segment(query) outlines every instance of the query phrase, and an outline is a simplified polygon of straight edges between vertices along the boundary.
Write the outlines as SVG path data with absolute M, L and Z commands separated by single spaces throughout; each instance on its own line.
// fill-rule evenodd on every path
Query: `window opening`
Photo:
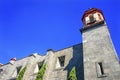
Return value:
M 97 62 L 99 63 L 96 63 L 97 74 L 98 78 L 106 77 L 107 76 L 104 71 L 103 63 L 101 62 Z
M 20 71 L 22 67 L 23 66 L 18 66 L 20 67 L 17 67 L 17 73 L 18 75 Z
M 101 20 L 101 16 L 102 15 L 98 14 L 100 20 Z
M 34 73 L 38 73 L 41 68 L 43 64 L 43 62 L 40 62 L 36 64 L 34 71 Z
M 94 16 L 93 15 L 92 13 L 89 17 L 90 21 L 90 22 L 94 22 L 95 20 Z
M 66 56 L 60 56 L 62 57 L 58 57 L 60 65 L 60 67 L 64 67 L 65 57 Z
M 104 75 L 104 72 L 102 62 L 100 62 L 98 63 L 101 73 L 100 71 L 101 75 Z
M 38 65 L 38 69 L 40 70 L 43 64 L 43 62 L 39 62 Z
M 0 69 L 0 73 L 4 72 L 3 71 L 3 69 Z

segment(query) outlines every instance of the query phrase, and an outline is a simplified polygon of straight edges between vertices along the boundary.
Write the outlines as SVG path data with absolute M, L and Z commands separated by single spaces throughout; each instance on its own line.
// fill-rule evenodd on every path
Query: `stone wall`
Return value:
M 46 55 L 47 56 L 33 55 L 29 56 L 25 58 L 15 61 L 15 63 L 11 64 L 9 63 L 1 67 L 0 68 L 0 69 L 4 69 L 3 70 L 0 74 L 1 74 L 0 76 L 0 80 L 15 80 L 18 75 L 17 71 L 17 67 L 20 67 L 21 65 L 21 69 L 20 70 L 26 66 L 27 68 L 24 74 L 23 79 L 24 80 L 35 80 L 37 73 L 35 73 L 37 69 L 37 67 L 36 67 L 39 62 L 43 62 L 43 60 L 46 65 L 46 70 L 44 76 L 44 80 L 67 80 L 70 72 L 73 67 L 75 66 L 76 68 L 76 75 L 78 79 L 79 80 L 84 80 L 83 61 L 82 44 L 78 44 L 73 46 L 57 51 L 49 50 Z M 65 56 L 64 63 L 64 65 L 62 66 L 60 66 L 60 62 L 59 62 L 58 58 L 62 56 Z
M 74 66 L 76 67 L 76 72 L 78 80 L 83 80 L 84 77 L 82 76 L 84 75 L 83 70 L 83 59 L 82 48 L 82 44 L 77 44 L 79 45 L 75 45 L 71 47 L 63 49 L 64 50 L 54 51 L 49 51 L 48 53 L 49 57 L 47 61 L 48 61 L 47 64 L 48 64 L 46 72 L 47 77 L 46 75 L 45 77 L 47 78 L 44 80 L 67 80 L 67 79 L 69 75 L 69 73 Z M 62 56 L 65 56 L 64 66 L 60 67 L 61 66 L 57 67 L 60 63 L 59 61 L 58 63 L 58 58 Z
M 36 57 L 34 56 L 29 56 L 19 60 L 15 61 L 15 63 L 11 64 L 12 63 L 8 63 L 4 65 L 1 67 L 0 66 L 0 70 L 2 70 L 0 73 L 0 80 L 15 80 L 18 75 L 17 70 L 18 72 L 17 68 L 20 67 L 22 68 L 20 69 L 21 71 L 23 67 L 24 69 L 25 65 L 27 68 L 25 74 L 23 78 L 23 80 L 34 80 L 36 75 L 37 74 L 34 74 L 35 65 L 39 62 L 42 62 L 45 58 L 45 56 L 36 55 Z
M 120 70 L 120 66 L 117 55 L 111 40 L 109 31 L 108 30 L 107 25 L 104 23 L 102 23 L 98 25 L 89 26 L 90 28 L 85 30 L 82 32 L 83 42 L 83 46 L 84 62 L 84 72 L 85 74 L 84 73 L 85 80 L 120 80 L 120 75 L 119 77 Z

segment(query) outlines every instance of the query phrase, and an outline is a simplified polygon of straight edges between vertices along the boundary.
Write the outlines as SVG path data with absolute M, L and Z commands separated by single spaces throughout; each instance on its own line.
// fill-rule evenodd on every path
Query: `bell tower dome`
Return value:
M 85 12 L 82 18 L 82 21 L 84 25 L 84 27 L 87 27 L 93 24 L 98 23 L 104 20 L 104 15 L 103 17 L 102 11 L 95 8 L 90 8 L 89 10 L 85 11 Z

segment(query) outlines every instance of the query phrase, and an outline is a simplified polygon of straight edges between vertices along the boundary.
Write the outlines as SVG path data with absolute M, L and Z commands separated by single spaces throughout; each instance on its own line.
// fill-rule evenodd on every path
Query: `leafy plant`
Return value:
M 24 67 L 20 72 L 18 75 L 17 79 L 15 80 L 22 80 L 23 77 L 26 70 L 26 67 Z
M 37 75 L 36 80 L 43 80 L 43 77 L 46 69 L 46 65 L 44 64 L 43 64 L 39 71 Z
M 77 80 L 76 73 L 76 69 L 77 68 L 73 67 L 69 74 L 68 80 Z

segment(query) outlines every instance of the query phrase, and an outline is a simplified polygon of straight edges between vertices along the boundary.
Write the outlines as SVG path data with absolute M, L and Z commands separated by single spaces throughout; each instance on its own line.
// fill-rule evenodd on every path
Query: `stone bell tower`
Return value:
M 118 80 L 120 79 L 119 75 L 120 73 L 120 66 L 117 55 L 111 40 L 109 31 L 104 18 L 103 14 L 101 10 L 94 8 L 92 8 L 86 11 L 85 12 L 82 18 L 83 26 L 80 31 L 81 31 L 82 35 L 83 43 L 83 52 L 84 74 L 84 80 Z M 117 73 L 118 71 L 119 73 Z M 117 79 L 116 77 L 117 75 Z

